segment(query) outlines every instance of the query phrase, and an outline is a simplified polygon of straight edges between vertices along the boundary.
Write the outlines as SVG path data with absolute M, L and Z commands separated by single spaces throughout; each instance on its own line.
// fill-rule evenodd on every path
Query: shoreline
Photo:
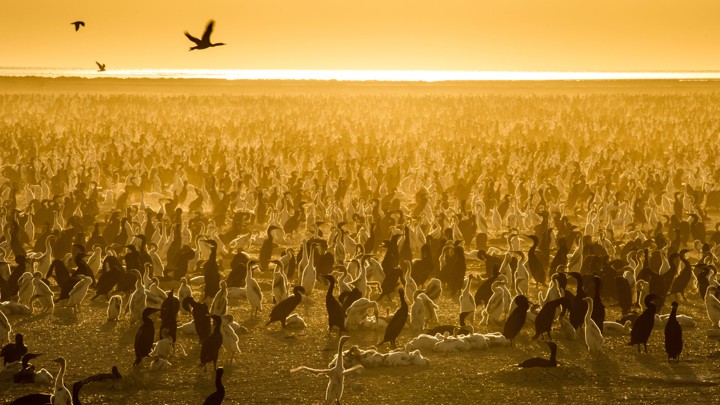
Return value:
M 210 78 L 103 78 L 19 76 L 0 76 L 0 94 L 25 93 L 164 93 L 187 94 L 208 94 L 335 93 L 388 93 L 463 94 L 490 94 L 507 93 L 544 94 L 625 93 L 709 93 L 720 92 L 720 79 L 693 80 L 683 79 L 643 79 L 579 80 L 438 81 L 434 82 L 396 81 L 360 81 L 316 80 L 238 79 L 234 80 Z

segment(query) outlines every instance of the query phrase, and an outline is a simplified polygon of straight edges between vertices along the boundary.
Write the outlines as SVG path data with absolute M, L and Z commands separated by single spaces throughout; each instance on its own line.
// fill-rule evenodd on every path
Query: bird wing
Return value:
M 101 69 L 105 66 L 96 61 L 96 64 L 100 70 Z
M 262 296 L 261 289 L 260 291 L 259 285 L 258 285 L 254 283 L 254 284 L 251 285 L 252 290 L 259 296 Z
M 198 45 L 200 45 L 202 41 L 199 39 L 190 35 L 187 31 L 184 33 L 187 38 L 193 42 Z
M 358 364 L 348 369 L 345 369 L 343 372 L 344 375 L 352 372 L 364 367 L 362 364 Z
M 290 372 L 293 373 L 299 371 L 303 371 L 301 370 L 312 372 L 318 374 L 324 374 L 329 372 L 333 370 L 331 369 L 316 369 L 305 366 L 299 366 L 299 367 L 291 369 Z
M 210 36 L 213 30 L 214 24 L 214 20 L 210 20 L 207 25 L 205 30 L 203 34 L 202 41 L 204 42 L 208 42 L 208 44 L 210 40 Z

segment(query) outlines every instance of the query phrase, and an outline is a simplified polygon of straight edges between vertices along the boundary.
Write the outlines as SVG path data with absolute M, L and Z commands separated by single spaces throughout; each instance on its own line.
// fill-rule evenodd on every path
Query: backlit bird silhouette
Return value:
M 210 35 L 212 34 L 214 23 L 214 19 L 208 22 L 201 40 L 191 35 L 186 31 L 185 36 L 190 40 L 196 44 L 188 50 L 200 49 L 199 50 L 217 46 L 226 45 L 223 43 L 210 43 Z
M 70 24 L 75 26 L 75 31 L 78 31 L 81 25 L 83 28 L 85 25 L 84 21 L 75 21 Z
M 106 71 L 106 65 L 104 64 L 102 64 L 96 61 L 97 67 L 98 65 L 98 70 L 99 72 L 103 72 Z

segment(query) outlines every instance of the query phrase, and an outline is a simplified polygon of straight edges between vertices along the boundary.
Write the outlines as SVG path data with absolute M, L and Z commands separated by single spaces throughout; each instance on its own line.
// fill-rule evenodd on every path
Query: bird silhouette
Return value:
M 78 31 L 82 25 L 83 28 L 85 25 L 84 21 L 75 21 L 71 23 L 70 24 L 75 26 L 75 31 Z
M 208 23 L 201 39 L 191 36 L 187 31 L 184 33 L 186 37 L 194 43 L 196 44 L 188 50 L 193 50 L 197 49 L 199 50 L 217 46 L 226 45 L 223 43 L 210 43 L 210 36 L 212 33 L 214 25 L 214 20 L 210 20 Z
M 98 71 L 101 72 L 107 71 L 106 70 L 106 65 L 104 64 L 102 64 L 96 61 L 95 63 L 96 63 L 98 67 Z

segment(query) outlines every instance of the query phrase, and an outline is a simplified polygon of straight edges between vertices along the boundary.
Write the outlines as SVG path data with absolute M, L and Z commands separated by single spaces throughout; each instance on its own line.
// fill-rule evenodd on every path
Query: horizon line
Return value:
M 144 78 L 246 80 L 300 80 L 353 81 L 430 82 L 453 81 L 560 81 L 593 80 L 709 80 L 720 79 L 720 70 L 664 71 L 516 71 L 420 70 L 387 69 L 383 70 L 331 69 L 157 69 L 150 68 L 136 69 L 112 69 L 102 72 L 93 69 L 75 68 L 5 67 L 0 67 L 0 76 L 11 77 L 42 77 L 46 78 L 69 77 L 92 78 Z

